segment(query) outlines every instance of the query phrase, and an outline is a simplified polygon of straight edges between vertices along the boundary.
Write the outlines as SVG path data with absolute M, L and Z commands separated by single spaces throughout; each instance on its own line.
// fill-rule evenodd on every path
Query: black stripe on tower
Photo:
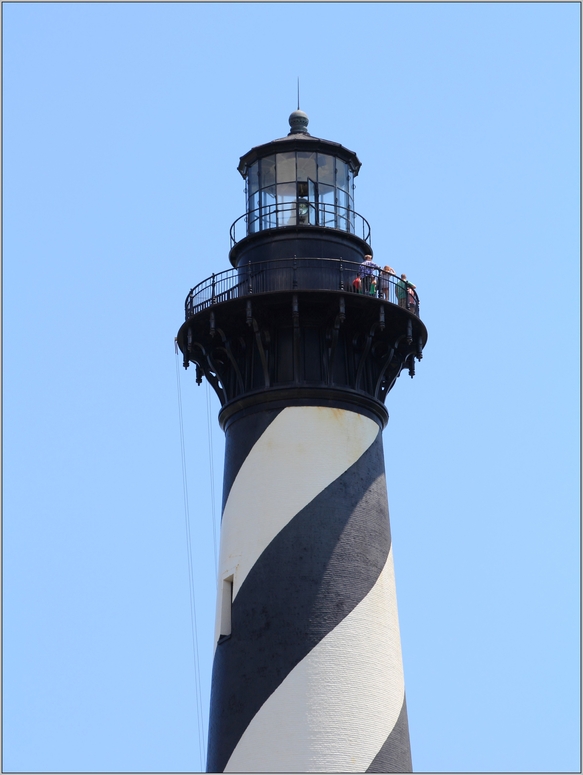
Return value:
M 361 602 L 373 587 L 386 563 L 390 548 L 390 532 L 381 433 L 359 460 L 319 494 L 286 525 L 263 552 L 245 579 L 233 603 L 231 637 L 217 646 L 213 668 L 207 771 L 222 772 L 239 740 L 256 713 L 296 665 Z
M 406 700 L 405 698 L 396 724 L 378 753 L 365 772 L 374 773 L 396 773 L 401 772 L 405 773 L 412 772 L 412 764 Z

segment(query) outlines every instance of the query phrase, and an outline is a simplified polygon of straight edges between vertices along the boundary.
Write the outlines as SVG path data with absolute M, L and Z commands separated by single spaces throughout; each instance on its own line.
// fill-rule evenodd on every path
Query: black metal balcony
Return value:
M 370 226 L 364 217 L 349 208 L 332 203 L 321 202 L 315 203 L 305 200 L 299 199 L 287 202 L 269 204 L 248 212 L 241 216 L 231 225 L 230 232 L 231 248 L 241 240 L 248 236 L 265 230 L 291 226 L 317 226 L 334 229 L 353 234 L 369 244 L 371 236 Z
M 416 291 L 398 277 L 383 270 L 373 270 L 370 275 L 363 274 L 363 264 L 344 261 L 340 258 L 297 258 L 293 257 L 256 263 L 214 274 L 191 289 L 185 301 L 185 316 L 187 320 L 210 306 L 235 299 L 262 294 L 289 291 L 310 290 L 357 293 L 380 299 L 399 306 L 419 317 L 419 300 Z

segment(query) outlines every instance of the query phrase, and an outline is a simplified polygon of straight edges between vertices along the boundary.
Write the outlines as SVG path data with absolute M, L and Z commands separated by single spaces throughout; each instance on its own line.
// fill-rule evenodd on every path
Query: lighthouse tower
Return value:
M 427 339 L 415 291 L 393 274 L 361 264 L 372 252 L 369 223 L 354 210 L 353 181 L 361 165 L 355 153 L 337 143 L 310 136 L 305 112 L 291 113 L 289 135 L 249 150 L 237 167 L 246 182 L 246 213 L 231 226 L 231 267 L 193 287 L 186 299 L 186 319 L 177 336 L 185 367 L 195 364 L 198 384 L 206 377 L 221 400 L 219 422 L 226 435 L 223 499 L 207 767 L 209 772 L 411 772 L 411 760 L 381 433 L 389 418 L 383 401 L 404 368 L 411 376 Z M 379 266 L 390 262 L 385 256 L 374 259 Z

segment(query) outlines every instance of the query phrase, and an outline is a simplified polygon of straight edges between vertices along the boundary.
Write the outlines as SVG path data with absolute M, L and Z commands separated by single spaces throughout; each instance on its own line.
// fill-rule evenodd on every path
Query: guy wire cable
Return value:
M 211 401 L 210 390 L 208 380 L 205 380 L 206 392 L 207 414 L 207 431 L 209 454 L 210 494 L 211 492 L 211 514 L 213 530 L 214 557 L 215 561 L 215 576 L 218 572 L 217 530 L 216 525 L 215 490 L 214 457 L 211 410 Z
M 183 491 L 187 550 L 191 620 L 191 633 L 192 637 L 197 717 L 198 725 L 199 753 L 201 772 L 204 768 L 204 762 L 205 734 L 202 707 L 201 687 L 196 610 L 191 537 L 185 449 L 184 438 L 184 430 L 180 379 L 178 349 L 175 339 L 175 355 L 180 437 Z

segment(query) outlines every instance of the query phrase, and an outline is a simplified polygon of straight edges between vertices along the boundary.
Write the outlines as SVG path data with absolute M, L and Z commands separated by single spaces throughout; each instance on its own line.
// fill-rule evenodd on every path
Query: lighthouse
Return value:
M 219 422 L 226 435 L 223 497 L 207 767 L 208 772 L 405 772 L 412 771 L 384 461 L 382 432 L 389 420 L 384 400 L 403 370 L 413 377 L 427 339 L 415 287 L 386 268 L 390 257 L 374 257 L 369 222 L 354 209 L 354 182 L 361 165 L 357 155 L 340 144 L 310 135 L 307 115 L 298 109 L 290 115 L 288 135 L 253 148 L 240 159 L 238 170 L 246 184 L 246 212 L 231 225 L 230 268 L 200 282 L 187 295 L 184 321 L 177 338 L 186 366 L 194 364 L 198 383 L 207 378 L 220 400 Z

